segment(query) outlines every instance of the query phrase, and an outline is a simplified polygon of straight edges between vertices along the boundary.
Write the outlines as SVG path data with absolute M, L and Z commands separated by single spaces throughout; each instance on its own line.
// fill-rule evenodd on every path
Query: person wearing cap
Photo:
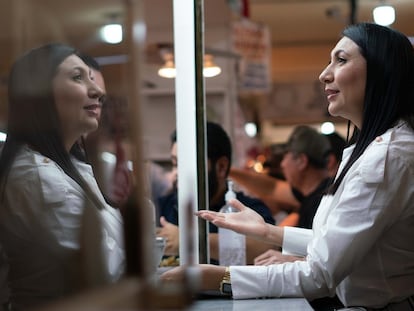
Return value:
M 279 203 L 290 207 L 291 214 L 278 225 L 284 227 L 286 231 L 292 232 L 292 244 L 286 239 L 281 251 L 274 249 L 269 249 L 255 258 L 254 265 L 266 265 L 299 260 L 303 259 L 303 254 L 298 252 L 296 245 L 302 245 L 301 235 L 296 235 L 297 228 L 311 229 L 314 217 L 321 200 L 332 180 L 331 174 L 328 168 L 328 163 L 332 163 L 332 150 L 330 141 L 327 137 L 308 126 L 298 126 L 293 131 L 285 145 L 285 154 L 281 162 L 281 167 L 286 180 L 277 179 L 267 176 L 252 175 L 244 170 L 232 169 L 231 176 L 234 181 L 246 187 L 253 193 L 262 198 L 270 195 Z
M 330 142 L 326 136 L 319 133 L 309 126 L 297 126 L 290 136 L 285 146 L 285 154 L 281 163 L 281 167 L 286 180 L 277 179 L 269 176 L 259 175 L 242 169 L 232 168 L 230 174 L 231 177 L 235 182 L 244 187 L 253 194 L 264 200 L 271 198 L 290 212 L 298 212 L 299 218 L 292 221 L 294 226 L 306 228 L 311 228 L 314 215 L 321 199 L 331 180 L 327 166 L 331 156 L 331 147 Z
M 327 138 L 310 127 L 306 126 L 300 126 L 295 128 L 288 141 L 286 148 L 286 152 L 281 164 L 287 182 L 292 186 L 293 192 L 300 203 L 300 208 L 296 211 L 300 214 L 297 226 L 303 228 L 312 228 L 313 218 L 321 199 L 331 182 L 327 169 L 328 157 L 331 149 L 329 141 Z

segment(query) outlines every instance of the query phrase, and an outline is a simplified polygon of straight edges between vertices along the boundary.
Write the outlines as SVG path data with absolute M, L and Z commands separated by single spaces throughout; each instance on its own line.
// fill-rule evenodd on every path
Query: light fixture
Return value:
M 163 66 L 158 70 L 158 75 L 165 78 L 175 78 L 176 74 L 176 70 L 173 58 L 174 58 L 172 53 L 164 53 L 163 58 L 165 62 Z M 207 53 L 204 57 L 203 72 L 203 76 L 207 78 L 214 77 L 221 73 L 221 68 L 215 64 L 213 60 L 213 56 Z
M 335 125 L 331 122 L 325 122 L 321 124 L 320 129 L 321 133 L 327 135 L 332 133 L 335 132 Z
M 373 9 L 373 14 L 374 22 L 377 24 L 384 26 L 388 26 L 394 23 L 395 19 L 395 11 L 393 6 L 389 5 L 386 5 L 382 0 L 381 4 Z
M 165 63 L 158 71 L 158 75 L 165 78 L 175 78 L 176 74 L 176 70 L 173 58 L 173 54 L 171 53 L 165 53 L 165 54 L 163 57 L 165 61 Z
M 205 54 L 204 56 L 204 60 L 203 73 L 204 77 L 213 77 L 219 75 L 221 72 L 221 68 L 215 64 L 213 60 L 213 56 L 209 54 Z
M 2 132 L 0 132 L 0 142 L 2 142 L 6 141 L 7 135 L 6 133 Z
M 102 27 L 100 31 L 101 37 L 105 42 L 112 44 L 116 44 L 121 42 L 123 38 L 122 24 L 112 23 L 114 24 L 108 24 Z
M 247 136 L 251 137 L 255 137 L 257 134 L 257 127 L 255 123 L 253 122 L 247 122 L 244 127 L 245 131 L 247 135 Z
M 102 26 L 100 30 L 100 36 L 103 41 L 110 44 L 116 44 L 120 43 L 123 39 L 123 31 L 122 26 L 120 22 L 119 13 L 111 13 L 106 16 L 106 18 L 108 21 L 107 25 Z

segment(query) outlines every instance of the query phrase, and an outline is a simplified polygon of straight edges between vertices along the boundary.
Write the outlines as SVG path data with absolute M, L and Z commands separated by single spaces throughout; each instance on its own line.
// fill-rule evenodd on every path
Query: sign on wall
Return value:
M 271 42 L 270 33 L 268 27 L 251 21 L 247 19 L 242 19 L 232 23 L 232 34 L 231 38 L 233 51 L 241 56 L 239 63 L 239 92 L 269 92 L 271 88 Z

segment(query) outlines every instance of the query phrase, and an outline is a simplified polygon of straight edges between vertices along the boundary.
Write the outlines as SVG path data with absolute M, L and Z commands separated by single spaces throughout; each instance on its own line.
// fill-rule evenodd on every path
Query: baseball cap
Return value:
M 286 151 L 306 154 L 313 165 L 317 167 L 322 168 L 326 167 L 328 155 L 331 151 L 331 146 L 328 138 L 322 134 L 319 133 L 314 129 L 308 126 L 297 126 L 294 130 L 290 136 L 286 145 Z

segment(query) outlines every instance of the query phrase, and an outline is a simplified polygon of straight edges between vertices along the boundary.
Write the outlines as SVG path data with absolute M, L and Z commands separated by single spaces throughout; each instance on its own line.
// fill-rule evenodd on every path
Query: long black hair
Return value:
M 67 152 L 63 143 L 62 130 L 55 103 L 52 84 L 59 65 L 68 57 L 72 55 L 82 56 L 77 50 L 64 44 L 52 43 L 30 50 L 19 58 L 13 65 L 9 76 L 8 87 L 8 113 L 7 136 L 0 158 L 0 184 L 2 193 L 7 182 L 7 178 L 16 156 L 22 146 L 27 145 L 40 153 L 56 162 L 63 170 L 69 176 L 84 189 L 87 196 L 101 209 L 101 204 L 75 167 L 71 159 L 71 154 L 79 156 L 77 143 L 72 147 L 71 152 Z
M 355 147 L 348 161 L 333 185 L 330 192 L 335 193 L 347 172 L 374 139 L 385 132 L 400 120 L 405 120 L 414 130 L 414 52 L 413 47 L 407 37 L 401 33 L 390 28 L 370 23 L 362 23 L 348 26 L 342 34 L 357 44 L 360 52 L 366 61 L 367 72 L 362 124 L 361 128 L 354 130 L 350 143 L 355 143 Z

